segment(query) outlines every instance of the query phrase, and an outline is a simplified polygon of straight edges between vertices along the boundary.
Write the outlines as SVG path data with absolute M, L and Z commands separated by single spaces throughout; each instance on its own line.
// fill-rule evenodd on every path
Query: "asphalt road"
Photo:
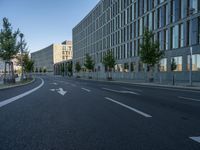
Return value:
M 200 150 L 200 91 L 196 90 L 191 90 L 144 86 L 125 84 L 105 82 L 90 81 L 77 79 L 69 79 L 61 77 L 46 76 L 42 76 L 33 83 L 29 85 L 0 91 L 0 150 Z

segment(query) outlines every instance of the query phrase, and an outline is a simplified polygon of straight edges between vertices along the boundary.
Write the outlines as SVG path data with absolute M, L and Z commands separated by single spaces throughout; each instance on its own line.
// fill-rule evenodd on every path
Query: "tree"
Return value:
M 61 65 L 61 73 L 63 77 L 64 75 L 65 69 L 64 65 Z
M 41 69 L 40 67 L 39 72 L 42 73 L 42 68 Z
M 76 62 L 75 67 L 75 69 L 77 73 L 80 72 L 81 68 L 81 66 L 79 62 Z
M 174 72 L 176 70 L 177 66 L 175 59 L 173 58 L 171 62 L 171 70 L 173 73 L 172 81 L 173 85 L 175 85 L 175 81 Z
M 112 75 L 111 77 L 110 73 L 115 66 L 116 65 L 116 61 L 111 51 L 106 52 L 108 53 L 103 57 L 103 62 L 102 62 L 104 65 L 106 69 L 107 67 L 109 74 L 108 75 L 108 79 L 112 79 Z
M 149 67 L 150 74 L 153 70 L 152 69 L 154 68 L 156 64 L 158 64 L 163 57 L 164 53 L 164 52 L 160 50 L 159 42 L 158 41 L 154 41 L 153 38 L 154 36 L 152 31 L 151 31 L 147 28 L 146 28 L 143 35 L 143 41 L 141 45 L 140 46 L 141 49 L 140 52 L 139 51 L 141 61 L 145 64 L 147 64 L 148 69 Z M 149 79 L 149 80 L 153 80 L 152 73 L 151 76 Z
M 72 62 L 69 62 L 67 66 L 67 70 L 69 74 L 67 75 L 72 76 L 72 68 L 73 70 Z
M 13 32 L 11 25 L 8 20 L 7 18 L 3 18 L 3 29 L 1 29 L 0 36 L 0 57 L 5 61 L 4 76 L 4 83 L 11 82 L 15 82 L 14 71 L 13 66 L 13 62 L 11 61 L 16 55 L 19 51 L 21 44 L 21 43 L 17 41 L 17 38 L 20 32 L 19 31 L 19 30 Z M 7 72 L 6 67 L 8 63 L 9 67 L 9 78 L 7 78 L 6 73 Z
M 75 67 L 76 72 L 79 73 L 81 69 L 81 66 L 79 62 L 76 62 Z M 78 76 L 77 74 L 77 78 L 80 78 L 79 74 Z
M 91 56 L 90 56 L 87 52 L 85 61 L 84 65 L 86 68 L 87 69 L 90 71 L 94 69 L 95 63 L 93 61 Z
M 47 69 L 45 68 L 43 68 L 43 73 L 46 73 L 47 71 Z
M 86 57 L 84 65 L 89 72 L 89 73 L 94 69 L 95 63 L 93 62 L 92 57 L 88 54 L 86 54 Z M 93 78 L 90 76 L 89 74 L 89 78 Z

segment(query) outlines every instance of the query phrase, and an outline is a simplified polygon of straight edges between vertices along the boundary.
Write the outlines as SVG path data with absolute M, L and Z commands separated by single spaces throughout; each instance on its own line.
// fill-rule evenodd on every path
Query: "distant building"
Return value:
M 53 72 L 53 70 L 54 64 L 59 62 L 64 61 L 71 59 L 72 59 L 72 42 L 70 41 L 65 41 L 61 44 L 53 44 L 43 49 L 33 53 L 31 53 L 31 58 L 34 62 L 34 67 L 36 71 L 36 67 L 39 71 L 40 68 L 45 69 L 43 68 L 47 69 L 47 72 Z

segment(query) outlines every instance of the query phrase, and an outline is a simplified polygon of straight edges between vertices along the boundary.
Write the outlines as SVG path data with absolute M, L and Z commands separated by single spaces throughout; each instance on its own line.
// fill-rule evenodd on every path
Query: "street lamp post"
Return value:
M 192 61 L 193 49 L 194 48 L 190 47 L 190 67 L 189 80 L 190 86 L 192 86 L 192 68 L 193 62 Z
M 192 55 L 193 51 L 192 45 L 190 48 L 190 68 L 189 79 L 189 83 L 191 87 L 192 85 L 192 57 L 193 53 Z M 192 20 L 192 16 L 195 10 L 194 8 L 190 8 L 189 10 L 190 18 L 190 22 Z M 191 41 L 191 40 L 190 39 L 190 41 Z
M 24 35 L 21 33 L 20 32 L 21 45 L 21 72 L 22 70 L 21 75 L 21 81 L 23 81 L 23 75 L 24 77 L 23 72 L 23 50 L 22 43 L 23 41 L 22 40 Z

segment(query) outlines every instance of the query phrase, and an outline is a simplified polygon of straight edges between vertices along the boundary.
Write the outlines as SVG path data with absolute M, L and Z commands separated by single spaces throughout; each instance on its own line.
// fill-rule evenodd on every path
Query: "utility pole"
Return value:
M 21 44 L 21 72 L 22 70 L 21 75 L 21 80 L 22 82 L 24 78 L 22 77 L 24 77 L 23 68 L 23 49 L 22 44 L 23 40 L 22 42 L 24 36 L 21 32 L 20 34 Z

